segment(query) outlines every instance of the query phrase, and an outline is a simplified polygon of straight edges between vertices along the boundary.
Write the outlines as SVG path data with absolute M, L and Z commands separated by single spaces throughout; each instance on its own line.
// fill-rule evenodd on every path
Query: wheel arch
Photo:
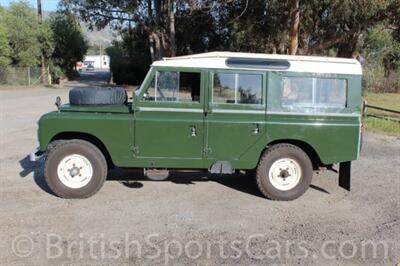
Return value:
M 314 147 L 308 143 L 304 141 L 295 139 L 280 139 L 269 142 L 263 150 L 260 156 L 260 159 L 265 150 L 266 150 L 270 147 L 277 144 L 288 143 L 286 144 L 291 144 L 298 147 L 304 151 L 308 156 L 310 159 L 312 163 L 314 171 L 315 169 L 316 171 L 319 167 L 324 165 L 321 160 L 320 157 Z
M 49 147 L 50 144 L 55 141 L 60 140 L 65 140 L 78 139 L 86 141 L 96 146 L 103 154 L 107 162 L 108 167 L 111 168 L 115 166 L 113 162 L 109 152 L 107 148 L 101 140 L 97 137 L 91 134 L 87 133 L 80 132 L 66 131 L 67 132 L 62 132 L 58 133 L 51 138 L 47 146 Z

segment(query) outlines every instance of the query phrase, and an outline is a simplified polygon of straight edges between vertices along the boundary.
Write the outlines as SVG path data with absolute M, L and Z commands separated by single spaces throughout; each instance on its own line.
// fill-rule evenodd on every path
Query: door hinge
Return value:
M 131 146 L 130 150 L 133 152 L 134 157 L 138 156 L 139 152 L 139 147 L 135 146 Z
M 212 149 L 209 147 L 205 147 L 203 150 L 203 155 L 204 157 L 208 157 L 212 152 Z

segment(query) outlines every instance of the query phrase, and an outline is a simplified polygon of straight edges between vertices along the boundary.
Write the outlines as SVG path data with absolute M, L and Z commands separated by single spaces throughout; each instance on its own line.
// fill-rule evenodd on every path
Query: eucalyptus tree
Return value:
M 150 44 L 151 55 L 153 60 L 158 59 L 166 55 L 170 56 L 174 56 L 176 51 L 175 38 L 175 14 L 177 1 L 169 0 L 62 0 L 62 5 L 65 10 L 78 14 L 81 19 L 89 24 L 90 28 L 104 28 L 107 24 L 116 29 L 132 28 L 139 25 L 147 34 L 148 40 Z

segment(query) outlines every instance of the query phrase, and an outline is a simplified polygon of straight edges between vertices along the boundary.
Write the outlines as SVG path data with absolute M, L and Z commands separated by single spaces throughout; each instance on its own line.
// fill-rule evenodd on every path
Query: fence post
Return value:
M 31 83 L 30 72 L 30 67 L 27 68 L 28 71 L 27 75 L 28 73 L 28 85 L 32 84 Z

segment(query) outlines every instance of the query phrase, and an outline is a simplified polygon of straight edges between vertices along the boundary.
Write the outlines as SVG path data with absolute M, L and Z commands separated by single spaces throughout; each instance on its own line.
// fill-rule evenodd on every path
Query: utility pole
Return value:
M 99 55 L 100 53 L 99 59 L 100 65 L 100 69 L 102 69 L 102 45 L 100 42 L 99 47 Z
M 48 82 L 46 67 L 45 58 L 42 52 L 41 59 L 41 80 L 43 84 Z M 38 16 L 39 24 L 42 24 L 43 19 L 42 18 L 42 5 L 41 0 L 37 0 L 37 4 Z

